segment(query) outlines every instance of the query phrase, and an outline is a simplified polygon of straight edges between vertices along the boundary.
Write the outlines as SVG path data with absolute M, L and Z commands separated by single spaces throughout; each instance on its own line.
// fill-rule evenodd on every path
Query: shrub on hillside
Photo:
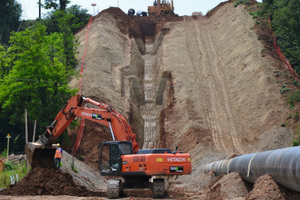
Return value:
M 292 108 L 293 107 L 294 107 L 296 103 L 300 102 L 300 89 L 297 90 L 291 93 L 288 97 L 288 102 Z

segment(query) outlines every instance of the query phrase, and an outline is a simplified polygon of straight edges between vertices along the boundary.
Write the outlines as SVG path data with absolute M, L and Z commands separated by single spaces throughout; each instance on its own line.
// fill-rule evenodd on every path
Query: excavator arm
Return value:
M 32 168 L 40 166 L 43 167 L 53 167 L 53 159 L 56 147 L 54 143 L 58 138 L 76 117 L 78 117 L 99 123 L 109 127 L 112 135 L 113 140 L 126 141 L 131 141 L 133 153 L 136 153 L 139 149 L 138 143 L 136 141 L 136 135 L 133 133 L 128 121 L 125 116 L 120 113 L 112 107 L 106 104 L 100 103 L 88 98 L 83 97 L 79 95 L 77 95 L 70 98 L 70 99 L 67 103 L 61 110 L 55 118 L 51 125 L 47 127 L 45 133 L 39 137 L 38 141 L 34 143 L 30 143 L 26 144 L 25 149 L 26 154 Z M 83 107 L 83 103 L 88 103 L 96 106 L 98 108 L 93 108 Z

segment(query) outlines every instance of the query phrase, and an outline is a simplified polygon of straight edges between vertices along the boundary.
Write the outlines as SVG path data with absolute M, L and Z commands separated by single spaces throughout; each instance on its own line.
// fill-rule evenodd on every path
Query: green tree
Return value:
M 58 0 L 60 1 L 54 0 L 45 0 L 45 5 L 43 6 L 47 9 L 51 9 L 53 8 L 55 10 L 66 10 L 67 6 L 68 3 L 69 5 L 70 1 L 68 0 Z
M 15 54 L 15 59 L 12 68 L 0 83 L 0 96 L 1 114 L 0 118 L 8 117 L 11 130 L 16 135 L 23 133 L 24 121 L 24 109 L 28 109 L 28 116 L 33 120 L 38 120 L 38 133 L 43 133 L 44 127 L 50 124 L 55 116 L 69 97 L 73 95 L 75 91 L 68 89 L 68 82 L 70 75 L 66 67 L 63 54 L 64 49 L 63 34 L 59 33 L 46 34 L 46 27 L 38 24 L 31 30 L 27 29 L 21 32 L 12 34 L 11 41 L 13 44 L 11 48 L 11 54 Z
M 13 62 L 15 58 L 13 57 L 16 55 L 12 54 L 8 54 L 8 50 L 7 52 L 6 49 L 2 46 L 0 46 L 0 76 L 1 80 L 5 75 L 7 75 L 12 68 L 13 66 Z
M 50 12 L 49 14 L 43 22 L 47 26 L 47 30 L 49 33 L 58 32 L 62 33 L 63 37 L 63 53 L 65 60 L 65 65 L 72 69 L 76 67 L 77 61 L 75 57 L 77 45 L 78 45 L 73 33 L 77 31 L 81 27 L 86 24 L 90 17 L 87 13 L 87 9 L 80 9 L 82 8 L 76 5 L 72 6 L 65 11 L 59 10 Z
M 300 0 L 264 0 L 264 8 L 267 13 L 271 19 L 272 24 L 272 28 L 274 29 L 277 42 L 280 47 L 285 55 L 289 60 L 291 64 L 298 73 L 300 73 Z
M 60 32 L 66 29 L 66 28 L 70 28 L 73 33 L 74 33 L 88 22 L 90 16 L 87 9 L 82 9 L 81 6 L 77 5 L 72 5 L 71 7 L 67 8 L 65 12 L 63 11 L 53 11 L 49 12 L 45 19 L 43 23 L 44 23 L 47 28 L 47 31 L 51 33 L 52 32 Z M 63 29 L 60 27 L 62 23 L 67 23 L 67 27 L 63 27 Z M 59 22 L 62 20 L 64 22 Z
M 0 42 L 3 44 L 7 45 L 9 40 L 10 34 L 10 32 L 14 30 L 15 31 L 17 30 L 20 24 L 20 19 L 22 11 L 21 6 L 16 0 L 1 0 L 0 3 Z
M 272 0 L 263 0 L 264 6 L 264 12 L 268 13 L 269 16 L 272 21 L 273 10 L 275 9 L 273 9 L 274 1 Z
M 77 32 L 78 30 L 79 29 L 86 24 L 89 20 L 91 16 L 88 14 L 88 10 L 86 9 L 81 8 L 81 6 L 77 5 L 73 5 L 65 10 L 69 14 L 73 15 L 71 22 L 72 24 L 71 28 L 73 33 Z
M 53 12 L 53 15 L 51 15 L 51 19 L 45 20 L 45 24 L 48 28 L 49 33 L 61 32 L 62 36 L 63 46 L 62 45 L 63 49 L 62 55 L 64 55 L 64 64 L 69 68 L 67 69 L 72 69 L 76 67 L 77 63 L 77 61 L 75 57 L 76 51 L 76 49 L 78 45 L 75 39 L 75 37 L 72 31 L 72 27 L 77 25 L 72 24 L 74 16 L 71 14 L 69 14 L 65 11 L 58 10 L 58 11 Z
M 275 34 L 279 45 L 282 49 L 284 53 L 290 61 L 292 65 L 299 74 L 300 72 L 300 0 L 282 0 L 280 1 L 276 1 L 275 6 L 276 8 L 273 15 L 272 25 L 275 30 Z

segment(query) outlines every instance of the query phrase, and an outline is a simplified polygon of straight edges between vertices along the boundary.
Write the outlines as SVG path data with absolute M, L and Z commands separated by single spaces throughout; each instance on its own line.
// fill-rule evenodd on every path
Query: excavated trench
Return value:
M 163 50 L 162 45 L 164 36 L 166 35 L 169 29 L 163 28 L 162 23 L 166 23 L 160 21 L 161 19 L 150 18 L 150 19 L 139 19 L 139 27 L 143 36 L 144 40 L 144 48 L 139 48 L 144 50 L 144 52 L 141 51 L 142 57 L 144 61 L 144 72 L 142 80 L 143 94 L 144 98 L 135 98 L 142 100 L 139 102 L 138 100 L 137 104 L 140 105 L 138 110 L 144 121 L 143 128 L 143 138 L 141 138 L 142 144 L 142 149 L 151 148 L 157 148 L 165 146 L 161 140 L 162 136 L 161 135 L 160 127 L 161 115 L 162 111 L 169 105 L 172 100 L 170 93 L 172 93 L 171 84 L 171 76 L 170 72 L 164 71 L 161 66 L 162 66 L 161 59 L 162 61 Z
M 142 57 L 144 60 L 144 75 L 143 80 L 144 100 L 144 104 L 138 108 L 144 121 L 143 141 L 143 149 L 152 148 L 157 148 L 161 146 L 159 142 L 160 134 L 159 130 L 160 114 L 164 107 L 164 103 L 165 99 L 164 98 L 166 90 L 166 80 L 164 73 L 160 68 L 159 59 L 162 53 L 157 51 L 160 47 L 162 39 L 157 39 L 157 37 L 161 37 L 164 33 L 160 33 L 156 34 L 156 26 L 157 24 L 153 22 L 147 23 L 144 20 L 140 25 L 141 31 L 144 37 L 145 51 Z
M 143 85 L 144 87 L 145 105 L 141 107 L 141 110 L 142 116 L 144 120 L 144 143 L 143 147 L 144 149 L 149 148 L 153 148 L 156 144 L 155 139 L 157 138 L 158 130 L 157 126 L 158 122 L 158 113 L 160 109 L 155 103 L 155 98 L 156 83 L 155 78 L 156 76 L 154 63 L 155 57 L 155 55 L 151 54 L 152 53 L 154 44 L 153 43 L 153 37 L 147 37 L 145 40 L 145 55 L 143 56 L 144 62 L 144 81 Z

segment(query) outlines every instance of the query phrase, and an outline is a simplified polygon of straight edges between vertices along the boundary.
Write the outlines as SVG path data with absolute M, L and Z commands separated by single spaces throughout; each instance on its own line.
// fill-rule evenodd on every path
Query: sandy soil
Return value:
M 130 18 L 116 8 L 111 8 L 99 14 L 91 24 L 83 75 L 83 87 L 82 94 L 113 106 L 128 118 L 141 146 L 167 147 L 172 149 L 179 145 L 179 151 L 188 152 L 192 155 L 193 174 L 186 176 L 169 177 L 167 183 L 167 191 L 170 198 L 183 199 L 257 199 L 262 190 L 268 199 L 274 190 L 279 192 L 278 199 L 288 199 L 298 194 L 284 195 L 283 189 L 267 177 L 262 178 L 263 182 L 258 182 L 253 186 L 246 183 L 235 173 L 217 177 L 210 173 L 205 175 L 202 171 L 202 166 L 211 162 L 235 155 L 290 146 L 293 136 L 291 131 L 279 126 L 287 117 L 289 109 L 279 92 L 280 86 L 277 82 L 276 72 L 280 71 L 280 64 L 269 47 L 270 41 L 261 39 L 270 37 L 267 31 L 261 31 L 264 37 L 256 34 L 258 29 L 251 17 L 242 5 L 235 8 L 233 3 L 226 2 L 213 9 L 208 16 L 159 18 Z M 93 170 L 97 170 L 98 151 L 96 147 L 101 141 L 111 140 L 109 130 L 97 124 L 87 122 L 77 156 L 83 156 L 85 161 Z M 84 43 L 86 35 L 86 27 L 77 34 L 81 44 L 77 60 L 81 61 L 84 50 Z M 101 191 L 105 190 L 105 178 L 90 180 L 94 184 L 99 179 L 99 186 L 92 188 L 85 184 L 86 189 Z M 134 199 L 152 197 L 148 192 L 133 192 Z M 78 88 L 78 79 L 74 79 L 70 84 L 73 88 Z M 70 135 L 75 137 L 76 131 L 70 131 Z M 90 197 L 78 197 L 78 199 L 90 199 Z M 86 182 L 78 177 L 79 182 Z M 264 181 L 271 181 L 265 186 Z M 146 38 L 150 43 L 144 44 Z M 259 192 L 257 188 L 263 188 Z M 65 197 L 72 199 L 76 197 Z M 29 197 L 34 199 L 39 197 Z
M 279 87 L 274 72 L 279 69 L 277 61 L 262 54 L 265 48 L 254 31 L 254 22 L 243 6 L 234 7 L 232 3 L 224 3 L 213 10 L 210 16 L 198 17 L 185 17 L 174 20 L 164 20 L 157 22 L 157 28 L 156 35 L 152 35 L 149 31 L 143 34 L 148 37 L 154 37 L 154 44 L 149 56 L 143 56 L 144 50 L 135 39 L 117 33 L 106 35 L 106 29 L 111 29 L 118 20 L 110 24 L 105 22 L 113 16 L 104 16 L 93 22 L 95 26 L 103 26 L 104 31 L 92 32 L 98 36 L 90 40 L 92 44 L 97 44 L 94 49 L 90 48 L 91 55 L 97 54 L 94 59 L 98 60 L 97 70 L 87 63 L 85 67 L 86 81 L 83 85 L 86 95 L 99 96 L 100 99 L 118 107 L 127 114 L 139 138 L 140 147 L 144 145 L 145 140 L 151 138 L 155 147 L 168 147 L 172 149 L 179 145 L 180 150 L 191 153 L 193 160 L 193 175 L 171 178 L 168 185 L 170 190 L 182 189 L 186 192 L 197 192 L 202 186 L 200 182 L 202 176 L 201 167 L 209 162 L 225 158 L 235 154 L 241 154 L 290 146 L 292 139 L 292 134 L 287 129 L 278 127 L 289 111 L 278 91 Z M 154 133 L 159 126 L 159 138 L 153 138 L 153 135 L 143 135 L 147 125 L 153 126 L 154 122 L 144 124 L 143 119 L 148 91 L 147 73 L 152 74 L 151 81 L 151 98 L 155 99 L 156 105 L 151 105 L 152 110 L 149 114 L 159 119 L 155 123 L 157 127 L 151 127 Z M 96 77 L 100 77 L 107 84 L 95 84 L 89 73 Z M 105 46 L 120 50 L 111 50 L 112 53 L 98 51 Z M 114 97 L 103 98 L 97 94 L 103 92 L 106 96 L 114 94 Z M 106 46 L 101 42 L 106 37 L 110 38 Z M 159 117 L 153 110 L 160 110 Z M 113 62 L 118 62 L 118 66 L 113 66 Z M 99 59 L 104 55 L 106 59 Z M 115 44 L 116 39 L 120 44 Z

